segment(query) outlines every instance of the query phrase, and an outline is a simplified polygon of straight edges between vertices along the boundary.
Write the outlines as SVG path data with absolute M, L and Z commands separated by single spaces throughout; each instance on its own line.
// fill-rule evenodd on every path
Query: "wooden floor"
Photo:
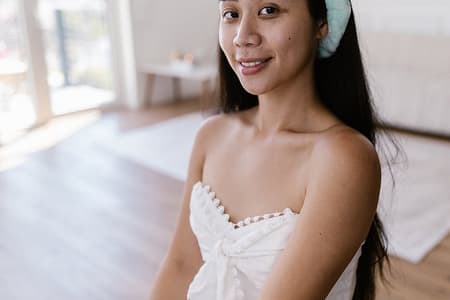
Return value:
M 195 100 L 139 112 L 108 112 L 98 121 L 50 149 L 33 154 L 25 163 L 0 173 L 0 299 L 11 300 L 62 300 L 121 300 L 146 299 L 156 272 L 170 240 L 182 194 L 182 183 L 115 155 L 98 146 L 98 141 L 118 133 L 150 124 L 198 109 L 199 105 Z M 380 286 L 378 299 L 407 300 L 421 299 L 450 300 L 450 235 L 419 264 L 414 265 L 393 257 L 393 275 L 390 290 Z

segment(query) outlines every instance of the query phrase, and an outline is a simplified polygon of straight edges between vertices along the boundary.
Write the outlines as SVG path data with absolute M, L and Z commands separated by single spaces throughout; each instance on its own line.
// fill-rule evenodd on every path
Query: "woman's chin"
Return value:
M 245 90 L 250 94 L 258 96 L 266 93 L 269 91 L 269 87 L 266 85 L 254 85 L 246 84 L 241 82 L 242 85 Z

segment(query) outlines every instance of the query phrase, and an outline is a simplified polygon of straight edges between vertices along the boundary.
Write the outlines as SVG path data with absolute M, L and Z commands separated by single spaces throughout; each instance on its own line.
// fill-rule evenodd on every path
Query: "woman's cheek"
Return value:
M 228 58 L 230 52 L 232 49 L 232 39 L 230 39 L 230 35 L 225 32 L 221 32 L 219 35 L 219 44 L 222 50 Z

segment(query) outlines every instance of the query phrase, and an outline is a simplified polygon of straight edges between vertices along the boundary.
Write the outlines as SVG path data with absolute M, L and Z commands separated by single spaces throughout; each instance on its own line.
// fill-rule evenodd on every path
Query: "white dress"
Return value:
M 224 208 L 208 186 L 199 181 L 193 187 L 190 202 L 190 223 L 193 231 L 198 241 L 202 257 L 204 262 L 190 284 L 187 294 L 187 300 L 236 300 L 240 299 L 251 300 L 257 299 L 265 281 L 272 269 L 273 264 L 277 257 L 283 250 L 298 218 L 300 215 L 287 208 L 282 212 L 268 214 L 249 218 L 236 224 L 229 221 L 229 215 L 224 212 Z M 325 300 L 348 300 L 352 298 L 355 286 L 357 264 L 361 251 L 361 246 L 340 277 Z

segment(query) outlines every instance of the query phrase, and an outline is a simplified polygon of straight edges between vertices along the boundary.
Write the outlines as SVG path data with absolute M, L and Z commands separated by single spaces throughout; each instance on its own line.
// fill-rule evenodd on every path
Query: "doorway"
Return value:
M 116 101 L 116 92 L 114 87 L 113 44 L 112 33 L 111 0 L 79 0 L 73 1 L 51 0 L 0 0 L 0 145 L 10 142 L 35 125 L 44 123 L 54 117 L 70 113 L 93 109 L 112 104 Z

